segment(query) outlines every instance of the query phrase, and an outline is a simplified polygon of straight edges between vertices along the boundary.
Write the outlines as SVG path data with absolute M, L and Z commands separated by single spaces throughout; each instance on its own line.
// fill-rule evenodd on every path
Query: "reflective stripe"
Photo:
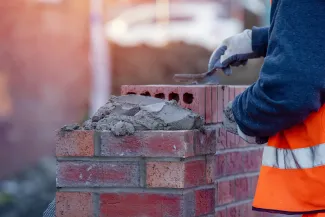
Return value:
M 270 146 L 266 146 L 264 149 L 263 156 L 262 165 L 282 169 L 306 169 L 325 165 L 325 143 L 320 145 L 315 146 L 308 148 L 303 148 L 291 150 L 289 149 L 283 149 L 277 148 Z

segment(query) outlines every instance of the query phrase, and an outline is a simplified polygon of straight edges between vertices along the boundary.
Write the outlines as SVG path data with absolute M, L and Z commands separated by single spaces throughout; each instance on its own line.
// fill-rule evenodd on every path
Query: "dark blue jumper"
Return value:
M 259 79 L 244 92 L 235 99 L 232 108 L 236 121 L 240 129 L 248 136 L 265 137 L 273 136 L 278 132 L 291 127 L 304 121 L 310 113 L 317 111 L 325 102 L 325 0 L 273 0 L 271 11 L 271 22 L 270 27 L 260 28 L 254 27 L 252 36 L 253 50 L 261 54 L 265 57 L 263 66 L 261 69 Z

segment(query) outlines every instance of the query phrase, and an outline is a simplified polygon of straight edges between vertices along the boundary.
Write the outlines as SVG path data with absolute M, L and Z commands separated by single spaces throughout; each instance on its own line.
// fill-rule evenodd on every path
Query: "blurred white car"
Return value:
M 216 48 L 222 40 L 241 31 L 243 27 L 242 20 L 223 18 L 223 10 L 222 6 L 216 3 L 172 3 L 166 6 L 151 4 L 143 4 L 126 10 L 106 24 L 105 29 L 107 39 L 121 45 L 127 46 L 131 46 L 139 44 L 147 44 L 153 46 L 163 46 L 167 43 L 173 41 L 181 41 L 192 44 L 201 45 L 211 50 Z

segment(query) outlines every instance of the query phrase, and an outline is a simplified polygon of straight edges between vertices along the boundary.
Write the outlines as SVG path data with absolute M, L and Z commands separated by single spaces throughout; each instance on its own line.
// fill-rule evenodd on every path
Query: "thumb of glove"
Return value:
M 224 74 L 228 75 L 228 76 L 232 74 L 232 70 L 231 70 L 230 66 L 226 66 L 226 67 L 222 65 L 221 60 L 220 60 L 222 55 L 224 55 L 224 54 L 227 49 L 227 47 L 225 46 L 221 46 L 221 47 L 215 50 L 212 54 L 209 60 L 208 67 L 208 71 L 211 71 L 215 69 L 222 69 L 224 73 Z

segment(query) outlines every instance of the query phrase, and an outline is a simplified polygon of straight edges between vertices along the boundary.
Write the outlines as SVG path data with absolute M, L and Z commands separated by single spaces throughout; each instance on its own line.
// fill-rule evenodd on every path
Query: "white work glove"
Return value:
M 221 68 L 226 68 L 230 66 L 236 66 L 245 65 L 249 59 L 257 58 L 262 57 L 258 54 L 252 50 L 252 30 L 246 30 L 241 33 L 235 35 L 224 40 L 220 46 L 214 51 L 210 58 L 208 66 L 209 71 L 214 69 Z M 224 72 L 228 75 L 231 75 L 231 70 L 227 70 Z
M 259 144 L 259 145 L 267 143 L 268 139 L 269 138 L 264 138 L 254 137 L 248 136 L 243 133 L 238 126 L 235 120 L 232 110 L 232 101 L 230 101 L 224 111 L 223 124 L 223 126 L 227 131 L 240 136 L 243 140 L 250 144 Z

